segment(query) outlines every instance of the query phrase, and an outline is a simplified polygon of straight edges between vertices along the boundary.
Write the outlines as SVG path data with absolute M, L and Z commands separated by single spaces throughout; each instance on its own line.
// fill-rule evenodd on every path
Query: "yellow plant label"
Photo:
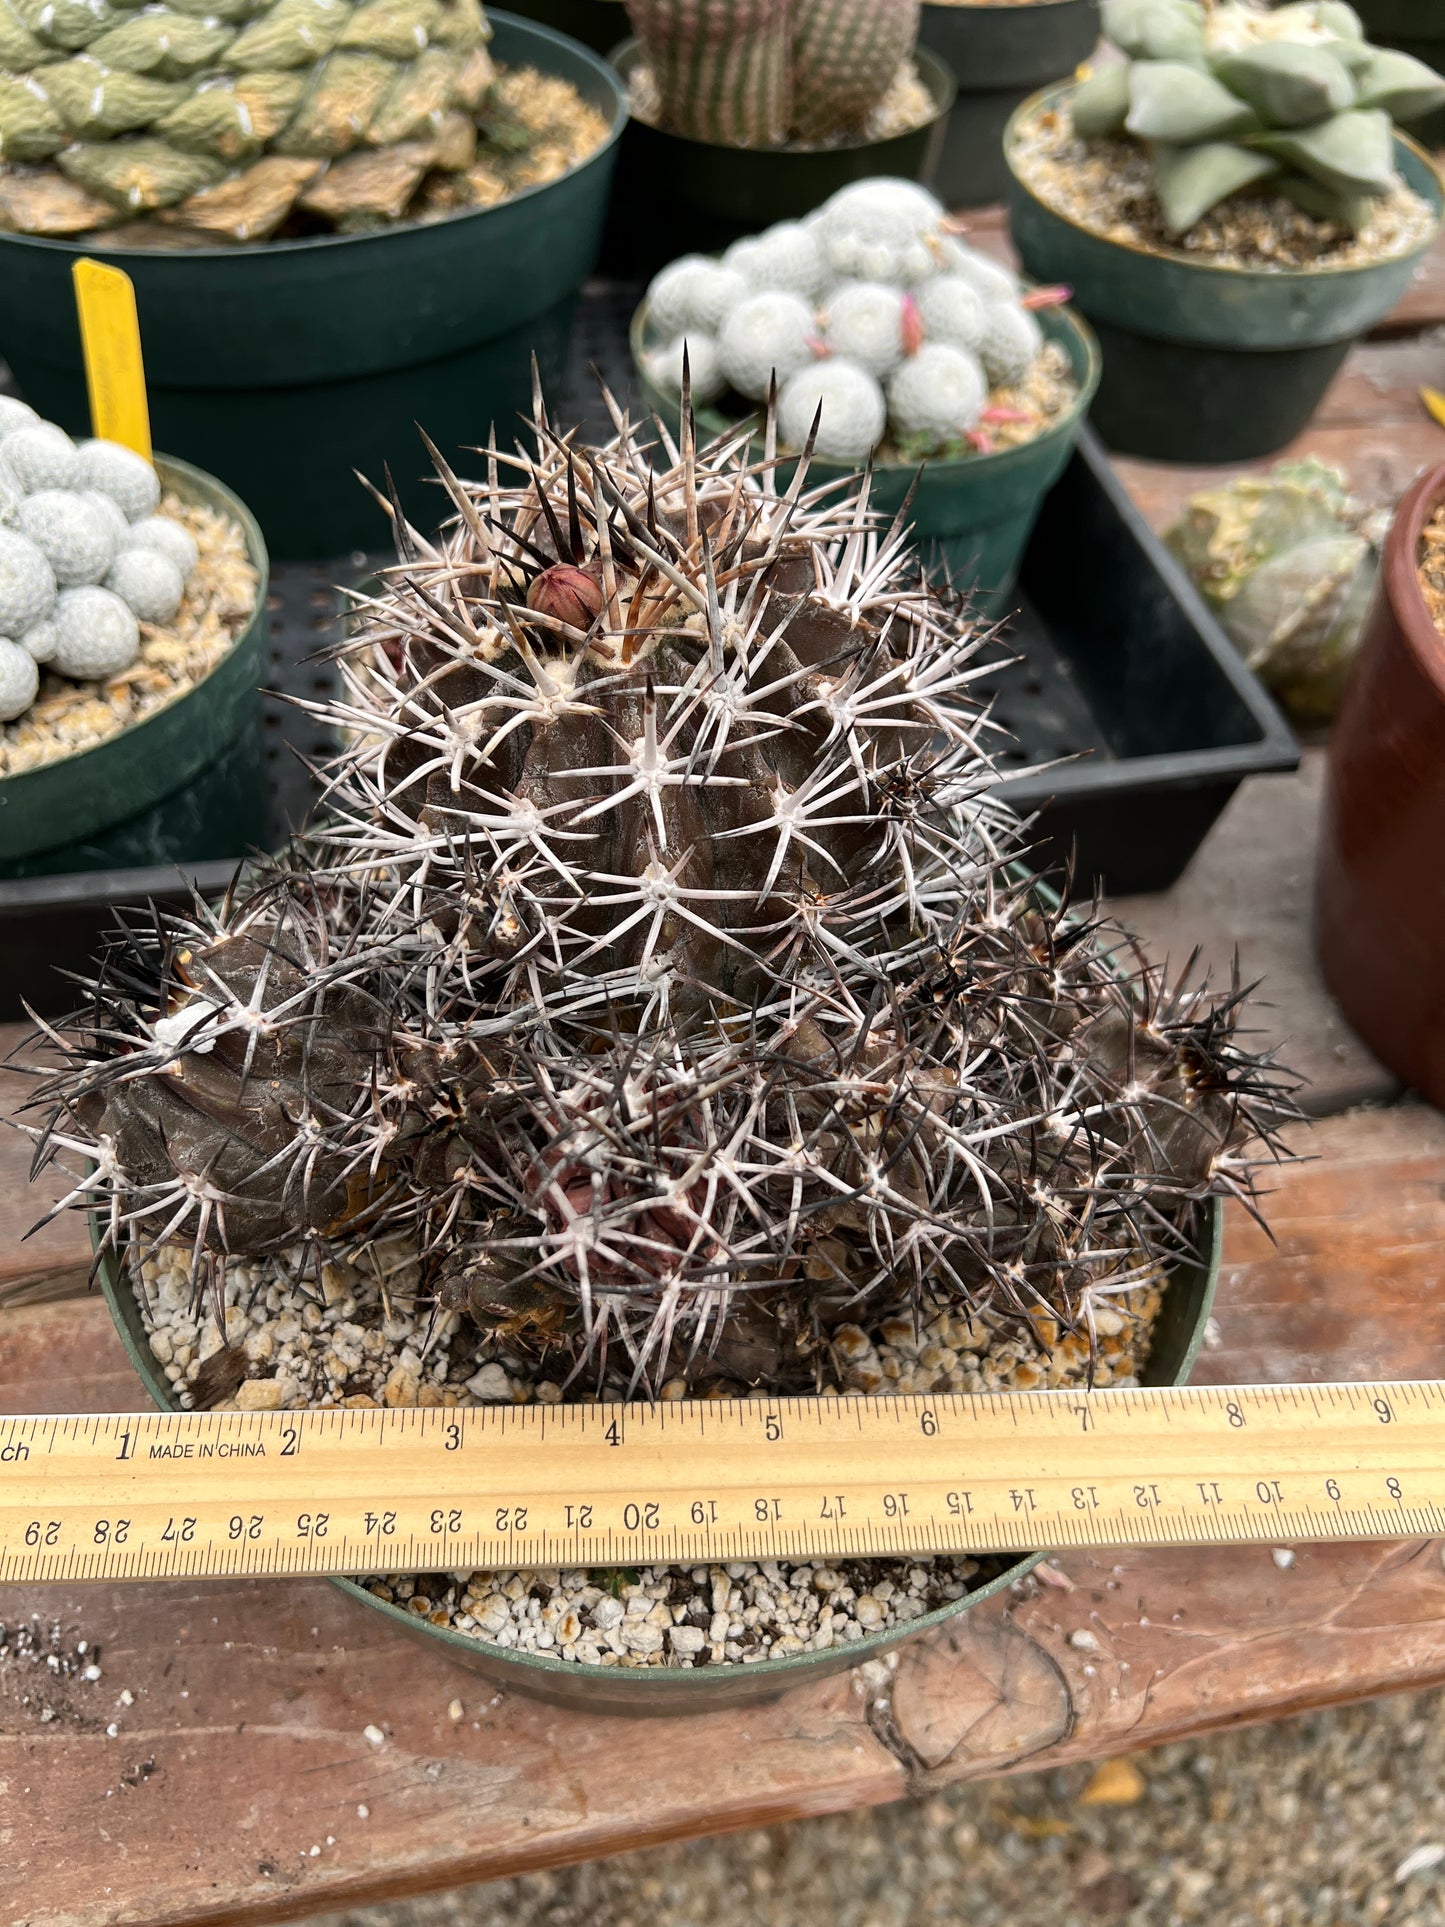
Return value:
M 1445 427 L 1445 395 L 1430 386 L 1420 388 L 1420 398 L 1427 411 L 1437 423 Z
M 144 369 L 134 288 L 129 276 L 118 268 L 85 257 L 74 264 L 73 276 L 88 390 L 93 435 L 126 445 L 150 462 L 152 450 Z

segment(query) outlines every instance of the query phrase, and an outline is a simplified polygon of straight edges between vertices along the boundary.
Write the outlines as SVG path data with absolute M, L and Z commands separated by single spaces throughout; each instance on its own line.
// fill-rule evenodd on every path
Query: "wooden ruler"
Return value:
M 663 1564 L 1125 1546 L 1384 1538 L 1445 1534 L 1445 1382 L 905 1397 L 245 1413 L 0 1418 L 0 1581 L 35 1581 Z

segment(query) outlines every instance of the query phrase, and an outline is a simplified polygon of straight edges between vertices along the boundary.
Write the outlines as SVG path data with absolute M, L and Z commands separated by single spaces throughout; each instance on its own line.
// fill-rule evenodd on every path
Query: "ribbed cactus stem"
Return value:
M 742 147 L 778 146 L 788 139 L 792 105 L 791 71 L 794 9 L 789 0 L 626 0 L 631 25 L 644 42 L 658 94 L 661 126 L 691 138 Z
M 793 133 L 803 141 L 818 141 L 861 130 L 870 112 L 881 100 L 916 44 L 920 19 L 920 0 L 794 0 L 795 33 L 793 55 Z

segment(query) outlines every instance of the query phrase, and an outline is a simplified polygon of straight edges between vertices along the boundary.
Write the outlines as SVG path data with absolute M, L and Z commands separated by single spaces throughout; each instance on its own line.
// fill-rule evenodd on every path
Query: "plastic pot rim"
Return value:
M 919 125 L 878 137 L 812 147 L 747 147 L 705 140 L 637 119 L 637 126 L 717 156 L 771 156 L 783 161 L 862 152 L 921 134 L 949 116 L 958 95 L 959 81 L 946 61 L 932 49 L 917 44 L 912 57 L 919 70 L 920 78 L 934 100 L 934 113 Z M 624 108 L 627 104 L 630 69 L 645 50 L 643 39 L 636 35 L 626 37 L 610 50 L 606 58 L 620 85 Z
M 874 477 L 950 478 L 976 475 L 992 467 L 994 472 L 1011 458 L 1025 458 L 1061 440 L 1076 440 L 1098 387 L 1103 367 L 1102 353 L 1092 327 L 1074 307 L 1066 304 L 1049 311 L 1057 324 L 1070 331 L 1083 359 L 1083 370 L 1075 376 L 1079 390 L 1072 406 L 1042 434 L 1012 447 L 968 455 L 871 464 L 869 471 Z M 656 410 L 678 406 L 648 376 L 641 357 L 648 305 L 645 295 L 629 323 L 629 344 L 634 368 L 646 400 Z M 694 419 L 699 429 L 710 436 L 721 436 L 742 429 L 747 419 L 730 420 L 708 407 L 694 407 Z M 809 464 L 809 475 L 821 482 L 833 483 L 862 472 L 858 467 L 814 455 Z M 799 459 L 796 453 L 779 449 L 779 461 Z M 761 436 L 754 436 L 754 445 L 761 449 Z
M 246 646 L 255 628 L 268 622 L 267 602 L 270 582 L 270 560 L 263 534 L 247 505 L 218 478 L 192 464 L 157 452 L 152 459 L 164 485 L 170 477 L 199 487 L 205 496 L 218 500 L 242 530 L 248 559 L 257 572 L 256 598 L 250 615 L 235 635 L 230 648 L 223 653 L 200 680 L 110 736 L 28 770 L 0 777 L 0 811 L 25 801 L 27 792 L 43 792 L 63 773 L 77 771 L 85 758 L 103 754 L 122 744 L 130 746 L 141 733 L 167 719 L 208 688 Z M 51 844 L 9 854 L 15 856 L 41 855 Z M 163 801 L 167 790 L 153 801 Z
M 674 1716 L 706 1713 L 738 1703 L 724 1688 L 760 1701 L 865 1662 L 971 1609 L 1023 1579 L 1050 1551 L 1044 1548 L 1011 1561 L 996 1577 L 918 1618 L 836 1648 L 743 1665 L 699 1669 L 595 1667 L 500 1645 L 430 1623 L 377 1597 L 356 1579 L 331 1577 L 330 1582 L 351 1598 L 475 1671 L 491 1671 L 491 1677 L 524 1673 L 536 1681 L 539 1698 L 560 1681 L 580 1691 L 568 1702 L 580 1705 L 589 1683 L 637 1698 L 634 1708 L 598 1702 L 589 1710 L 618 1717 Z M 109 1249 L 100 1256 L 98 1276 L 117 1334 L 148 1395 L 161 1411 L 182 1410 L 146 1340 L 137 1297 L 120 1255 Z M 1196 1257 L 1171 1265 L 1165 1291 L 1182 1287 L 1181 1272 L 1199 1272 L 1195 1318 L 1169 1384 L 1185 1385 L 1202 1348 L 1221 1269 L 1224 1202 L 1215 1196 L 1203 1205 Z M 99 1251 L 102 1228 L 97 1212 L 90 1213 L 92 1244 Z
M 1179 268 L 1238 281 L 1258 281 L 1274 287 L 1375 272 L 1419 260 L 1434 244 L 1445 221 L 1445 176 L 1432 153 L 1397 125 L 1393 130 L 1394 140 L 1406 147 L 1434 178 L 1439 197 L 1430 231 L 1417 247 L 1373 261 L 1349 264 L 1326 263 L 1302 268 L 1255 268 L 1217 261 L 1185 250 L 1111 237 L 1098 232 L 1043 198 L 1019 173 L 1013 162 L 1024 122 L 1044 106 L 1057 104 L 1071 94 L 1077 83 L 1072 80 L 1038 89 L 1021 102 L 1010 117 L 1004 136 L 1004 158 L 1016 187 L 1055 220 L 1098 246 Z
M 604 81 L 614 100 L 607 135 L 596 148 L 557 178 L 522 188 L 502 201 L 446 216 L 443 224 L 406 220 L 361 233 L 330 233 L 291 239 L 152 249 L 118 247 L 107 243 L 105 229 L 84 238 L 50 237 L 0 231 L 0 247 L 13 245 L 80 258 L 103 253 L 118 262 L 130 257 L 171 263 L 195 260 L 209 264 L 222 260 L 294 258 L 314 251 L 363 246 L 383 242 L 438 226 L 470 223 L 528 203 L 600 161 L 618 142 L 629 117 L 626 92 L 609 62 L 582 43 L 542 23 L 489 6 L 489 21 L 563 47 L 584 61 Z
M 1419 582 L 1418 559 L 1420 540 L 1426 520 L 1436 508 L 1445 505 L 1445 462 L 1423 470 L 1402 498 L 1386 539 L 1382 561 L 1382 577 L 1392 613 L 1401 636 L 1424 676 L 1445 702 L 1445 636 L 1434 626 Z

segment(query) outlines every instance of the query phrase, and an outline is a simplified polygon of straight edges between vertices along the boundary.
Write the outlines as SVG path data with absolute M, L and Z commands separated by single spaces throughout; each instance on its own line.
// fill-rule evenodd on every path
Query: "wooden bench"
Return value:
M 361 1612 L 323 1582 L 242 1582 L 0 1590 L 0 1618 L 13 1634 L 0 1653 L 0 1913 L 14 1927 L 277 1920 L 675 1839 L 886 1801 L 959 1779 L 1116 1753 L 1203 1731 L 1445 1680 L 1445 1572 L 1437 1544 L 1301 1547 L 1278 1563 L 1269 1549 L 1072 1556 L 898 1656 L 896 1670 L 871 1668 L 747 1711 L 645 1726 L 562 1712 L 492 1689 Z M 1195 1378 L 1217 1383 L 1439 1376 L 1445 1356 L 1445 1119 L 1409 1101 L 1338 1019 L 1313 965 L 1307 915 L 1321 752 L 1309 750 L 1299 777 L 1246 784 L 1179 887 L 1116 906 L 1156 950 L 1181 959 L 1197 942 L 1225 969 L 1236 940 L 1270 998 L 1260 1017 L 1311 1081 L 1307 1161 L 1282 1169 L 1268 1205 L 1276 1243 L 1231 1211 L 1215 1330 Z M 100 1304 L 75 1297 L 88 1257 L 78 1219 L 19 1243 L 46 1200 L 24 1188 L 25 1147 L 7 1136 L 0 1164 L 0 1412 L 137 1409 L 144 1400 Z M 1445 457 L 1445 434 L 1418 406 L 1419 383 L 1445 384 L 1445 252 L 1378 339 L 1357 350 L 1301 446 L 1346 464 L 1358 489 L 1391 501 L 1424 462 Z M 1120 463 L 1134 494 L 1160 526 L 1211 472 Z M 98 1657 L 99 1680 L 58 1676 L 18 1651 L 12 1629 L 30 1621 Z

